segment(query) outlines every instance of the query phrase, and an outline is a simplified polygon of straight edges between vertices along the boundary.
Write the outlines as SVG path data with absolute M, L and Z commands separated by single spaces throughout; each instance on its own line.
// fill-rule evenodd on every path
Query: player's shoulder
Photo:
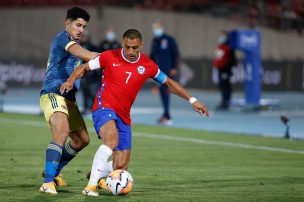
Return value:
M 54 40 L 59 40 L 66 39 L 70 41 L 71 40 L 73 40 L 71 36 L 65 31 L 62 31 L 58 33 L 54 38 Z
M 142 53 L 141 54 L 140 58 L 141 56 L 141 63 L 142 63 L 149 66 L 157 66 L 152 59 L 151 59 L 146 55 Z
M 60 32 L 53 38 L 52 45 L 54 47 L 61 47 L 66 49 L 69 44 L 77 43 L 66 31 L 62 31 Z
M 109 61 L 116 60 L 114 61 L 119 60 L 121 59 L 120 52 L 117 48 L 117 50 L 111 49 L 112 50 L 108 50 L 101 53 L 99 57 L 99 60 L 104 62 Z
M 140 53 L 141 61 L 141 62 L 148 63 L 153 62 L 153 60 L 152 60 L 146 55 L 142 53 Z

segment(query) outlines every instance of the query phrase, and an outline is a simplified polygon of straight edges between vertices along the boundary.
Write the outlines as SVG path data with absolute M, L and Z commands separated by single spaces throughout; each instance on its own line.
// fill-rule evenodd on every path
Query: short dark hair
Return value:
M 66 19 L 69 19 L 73 21 L 77 19 L 78 18 L 82 18 L 86 21 L 88 22 L 90 20 L 90 16 L 87 11 L 79 7 L 71 7 L 73 8 L 69 8 L 67 11 Z
M 127 30 L 125 33 L 124 31 L 123 38 L 136 39 L 140 39 L 142 42 L 142 36 L 140 32 L 138 30 L 134 29 L 131 29 Z

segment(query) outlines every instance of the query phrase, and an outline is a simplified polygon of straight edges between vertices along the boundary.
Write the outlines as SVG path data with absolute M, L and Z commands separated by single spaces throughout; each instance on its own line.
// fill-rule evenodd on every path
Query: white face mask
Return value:
M 164 31 L 162 28 L 155 28 L 153 31 L 153 33 L 155 37 L 159 37 L 163 35 Z
M 227 37 L 223 35 L 218 38 L 218 43 L 221 44 L 225 43 L 227 41 Z
M 106 39 L 109 41 L 114 41 L 116 38 L 116 34 L 113 32 L 108 32 L 106 35 Z

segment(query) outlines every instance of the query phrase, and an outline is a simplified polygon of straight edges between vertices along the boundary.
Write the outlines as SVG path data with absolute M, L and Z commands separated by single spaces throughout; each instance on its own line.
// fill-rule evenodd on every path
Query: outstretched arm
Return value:
M 92 52 L 86 49 L 81 47 L 78 43 L 76 43 L 72 45 L 68 48 L 68 52 L 77 57 L 81 59 L 86 62 L 91 61 L 89 60 L 93 59 L 99 55 L 101 53 L 93 52 Z
M 62 94 L 66 92 L 66 93 L 73 89 L 74 83 L 77 79 L 81 78 L 85 73 L 91 70 L 89 66 L 89 63 L 86 63 L 79 66 L 75 69 L 74 70 L 70 76 L 65 83 L 62 84 L 60 88 L 60 93 Z
M 195 98 L 191 96 L 191 94 L 184 88 L 179 84 L 168 77 L 164 83 L 164 85 L 166 85 L 168 87 L 169 91 L 181 97 L 190 102 L 192 106 L 195 111 L 202 115 L 209 116 L 209 114 L 208 110 L 205 105 Z

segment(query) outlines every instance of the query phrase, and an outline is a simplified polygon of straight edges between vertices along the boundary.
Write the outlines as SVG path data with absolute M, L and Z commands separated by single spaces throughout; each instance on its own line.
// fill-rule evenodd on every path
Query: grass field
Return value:
M 42 182 L 41 174 L 44 164 L 45 149 L 50 139 L 50 132 L 41 116 L 20 115 L 0 113 L 0 155 L 1 166 L 0 171 L 0 201 L 122 201 L 217 201 L 304 201 L 304 141 L 291 141 L 279 139 L 230 134 L 217 133 L 204 131 L 179 129 L 138 125 L 133 126 L 134 135 L 132 156 L 129 170 L 135 181 L 133 192 L 126 196 L 113 196 L 103 191 L 99 191 L 102 195 L 97 198 L 84 197 L 80 193 L 87 182 L 85 175 L 90 170 L 93 156 L 99 144 L 92 127 L 91 121 L 87 122 L 90 133 L 91 141 L 90 145 L 83 151 L 63 170 L 63 175 L 69 186 L 58 188 L 59 195 L 49 196 L 37 192 Z

